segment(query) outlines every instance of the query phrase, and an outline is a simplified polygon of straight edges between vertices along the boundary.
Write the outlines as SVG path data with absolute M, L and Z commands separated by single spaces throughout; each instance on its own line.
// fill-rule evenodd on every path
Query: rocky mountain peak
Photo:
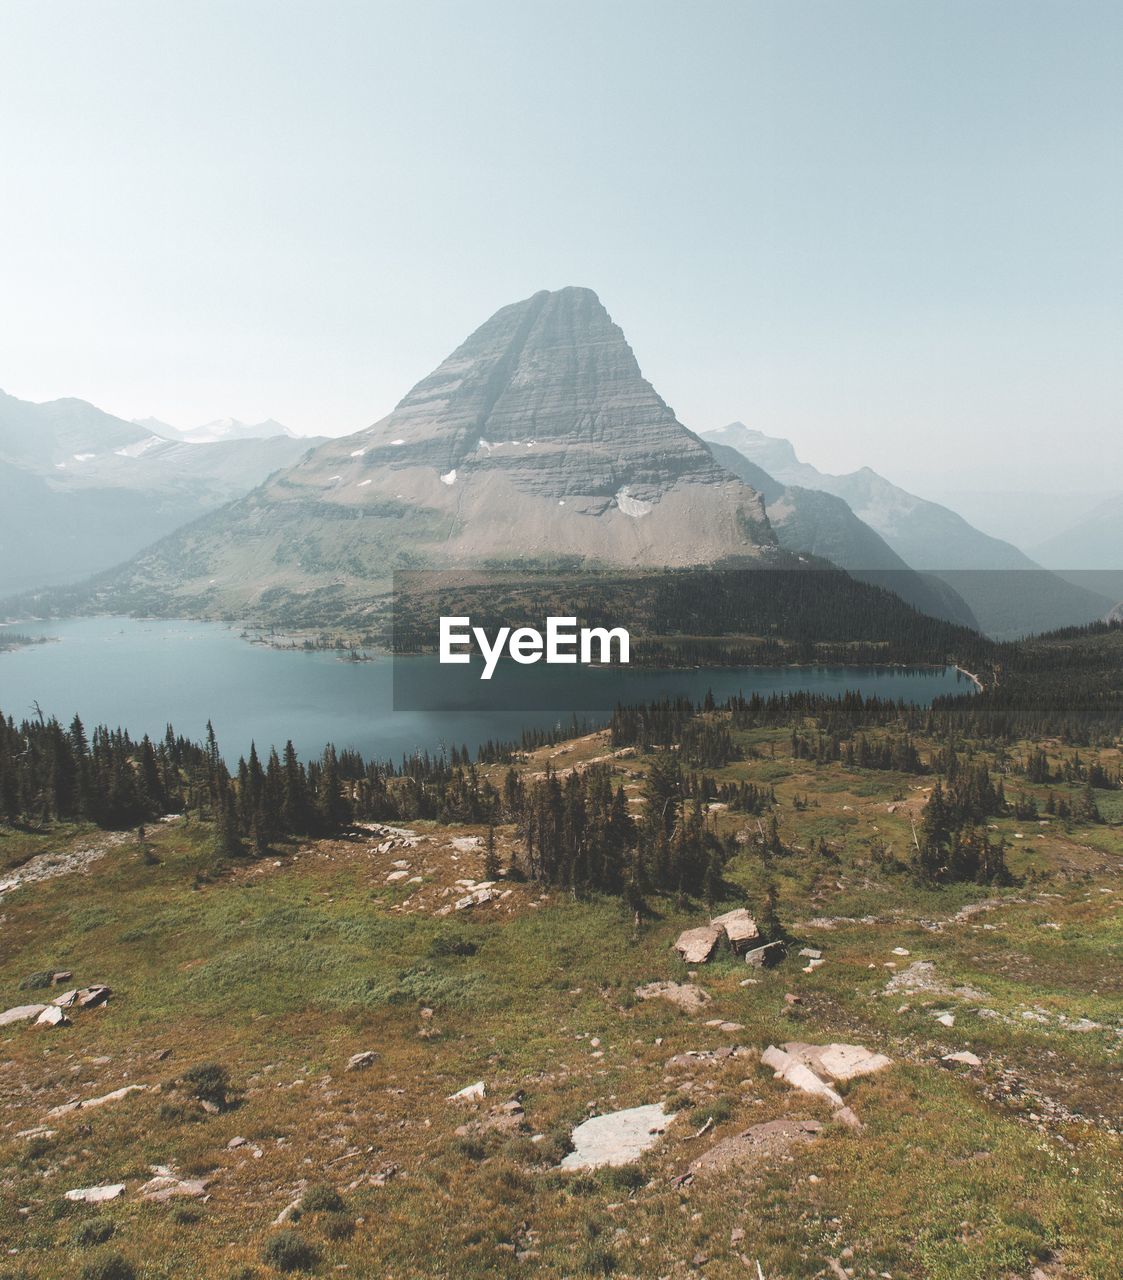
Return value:
M 391 414 L 365 431 L 324 445 L 273 487 L 278 496 L 290 497 L 295 488 L 318 499 L 366 510 L 387 498 L 452 520 L 448 542 L 441 550 L 458 561 L 480 557 L 574 557 L 601 562 L 692 564 L 749 554 L 773 541 L 758 493 L 718 465 L 704 443 L 682 425 L 642 373 L 626 337 L 591 289 L 572 287 L 539 293 L 500 309 L 405 396 Z

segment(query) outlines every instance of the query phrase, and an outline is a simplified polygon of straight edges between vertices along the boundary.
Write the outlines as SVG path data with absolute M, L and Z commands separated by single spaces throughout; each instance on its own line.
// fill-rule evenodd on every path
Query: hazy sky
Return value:
M 625 330 L 647 375 L 687 425 L 700 431 L 734 418 L 793 439 L 803 457 L 830 471 L 870 464 L 912 487 L 1123 487 L 1123 35 L 1123 4 L 1024 0 L 665 3 L 658 0 L 409 2 L 0 0 L 0 387 L 31 400 L 79 395 L 125 417 L 153 414 L 180 426 L 224 415 L 277 418 L 304 432 L 351 432 L 377 419 L 495 308 L 545 287 L 591 286 Z

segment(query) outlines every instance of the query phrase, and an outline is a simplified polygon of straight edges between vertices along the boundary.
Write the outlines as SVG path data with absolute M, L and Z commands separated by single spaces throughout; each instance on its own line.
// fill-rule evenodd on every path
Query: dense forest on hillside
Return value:
M 760 569 L 669 570 L 625 575 L 617 573 L 560 575 L 516 573 L 481 575 L 427 573 L 397 574 L 393 646 L 398 653 L 436 649 L 439 616 L 470 616 L 474 624 L 491 630 L 513 622 L 538 624 L 548 616 L 575 616 L 581 626 L 626 627 L 633 633 L 632 662 L 651 665 L 738 665 L 821 661 L 942 663 L 953 653 L 961 662 L 984 661 L 993 646 L 975 631 L 923 615 L 886 589 L 856 581 L 844 572 L 816 564 L 800 568 Z

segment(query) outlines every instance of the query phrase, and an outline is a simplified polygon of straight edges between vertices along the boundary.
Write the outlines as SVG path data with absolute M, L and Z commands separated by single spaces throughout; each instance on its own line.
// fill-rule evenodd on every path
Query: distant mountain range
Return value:
M 1115 494 L 1103 500 L 1069 527 L 1034 546 L 1034 555 L 1043 565 L 1060 570 L 1123 570 L 1123 494 Z
M 734 449 L 767 476 L 790 491 L 797 488 L 836 496 L 909 567 L 939 579 L 963 600 L 984 630 L 999 637 L 1101 619 L 1115 603 L 1112 598 L 1052 574 L 1012 544 L 979 531 L 950 509 L 911 494 L 867 467 L 842 476 L 825 473 L 800 460 L 791 443 L 736 422 L 701 434 L 713 446 Z M 849 570 L 885 569 L 884 552 L 868 543 L 856 543 L 851 535 L 837 561 Z M 866 554 L 876 554 L 871 566 L 860 563 Z
M 273 472 L 291 464 L 318 441 L 280 435 L 197 445 L 170 440 L 139 424 L 127 422 L 78 399 L 64 399 L 37 405 L 0 392 L 0 594 L 74 581 L 119 563 L 156 539 L 248 492 Z
M 249 425 L 229 419 L 178 432 L 154 419 L 128 423 L 77 399 L 34 405 L 0 393 L 0 592 L 73 581 L 128 561 L 96 579 L 92 596 L 100 607 L 323 622 L 360 619 L 397 569 L 779 567 L 829 562 L 865 582 L 888 588 L 923 613 L 1005 637 L 1104 617 L 1118 598 L 1049 572 L 1012 544 L 983 533 L 947 507 L 910 494 L 869 468 L 832 476 L 800 460 L 791 443 L 735 423 L 700 437 L 685 427 L 642 374 L 627 340 L 592 290 L 543 291 L 497 311 L 377 424 L 344 438 L 298 439 L 273 420 Z M 1098 539 L 1123 515 L 1123 499 L 1118 510 L 1105 503 Z
M 134 420 L 135 424 L 163 438 L 196 444 L 228 442 L 242 440 L 274 438 L 278 436 L 298 438 L 291 429 L 272 419 L 254 424 L 247 424 L 232 418 L 218 419 L 199 426 L 183 429 L 174 427 L 155 418 Z
M 891 590 L 923 613 L 976 628 L 980 625 L 966 602 L 953 589 L 934 575 L 918 573 L 872 528 L 857 517 L 844 500 L 822 490 L 782 484 L 734 448 L 710 439 L 711 452 L 720 464 L 752 485 L 765 499 L 767 514 L 780 545 L 791 551 L 806 553 L 830 561 L 859 579 Z

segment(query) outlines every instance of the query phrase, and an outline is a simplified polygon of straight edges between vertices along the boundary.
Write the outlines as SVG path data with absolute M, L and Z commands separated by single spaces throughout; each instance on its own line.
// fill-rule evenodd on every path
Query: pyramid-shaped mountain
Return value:
M 643 374 L 624 336 L 592 290 L 567 288 L 539 294 L 499 310 L 378 423 L 356 434 L 327 442 L 242 500 L 158 544 L 126 567 L 112 585 L 137 602 L 158 608 L 169 592 L 180 605 L 238 613 L 287 598 L 360 601 L 395 568 L 465 566 L 684 566 L 758 561 L 776 554 L 775 542 L 759 493 L 716 463 L 707 446 L 680 423 Z

